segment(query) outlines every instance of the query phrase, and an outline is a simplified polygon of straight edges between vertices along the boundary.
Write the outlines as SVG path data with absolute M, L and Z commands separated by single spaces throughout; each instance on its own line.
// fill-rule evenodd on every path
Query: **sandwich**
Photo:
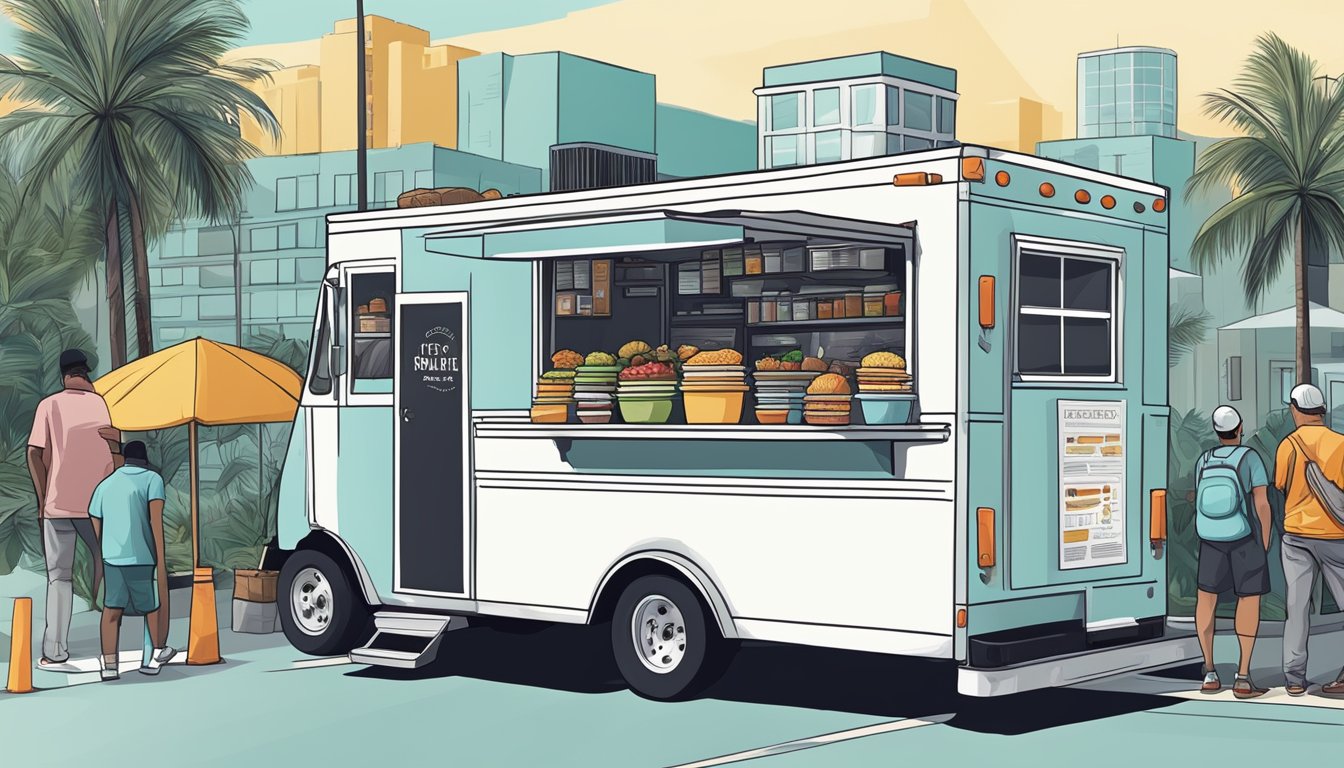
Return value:
M 1103 456 L 1114 457 L 1123 456 L 1123 449 L 1121 445 L 1117 444 L 1105 445 L 1100 449 Z
M 1095 445 L 1071 445 L 1066 447 L 1066 455 L 1095 455 Z
M 1103 436 L 1091 435 L 1081 436 L 1076 439 L 1079 444 L 1100 444 L 1104 442 Z

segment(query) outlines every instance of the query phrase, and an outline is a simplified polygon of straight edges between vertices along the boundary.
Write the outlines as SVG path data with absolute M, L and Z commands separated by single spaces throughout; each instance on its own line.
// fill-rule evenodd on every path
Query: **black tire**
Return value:
M 279 617 L 286 638 L 296 649 L 308 655 L 331 656 L 346 654 L 358 647 L 370 636 L 371 622 L 370 609 L 352 583 L 345 569 L 330 556 L 314 550 L 298 550 L 288 557 L 281 570 L 278 587 Z M 312 633 L 301 626 L 293 593 L 295 589 L 295 580 L 310 569 L 317 573 L 316 581 L 327 583 L 330 595 L 329 619 L 318 633 Z
M 718 679 L 726 667 L 730 648 L 720 635 L 714 619 L 694 590 L 679 580 L 664 575 L 650 575 L 638 578 L 625 588 L 617 602 L 611 625 L 611 638 L 614 658 L 621 675 L 634 692 L 646 698 L 665 701 L 691 698 Z M 655 672 L 643 661 L 639 648 L 644 647 L 648 638 L 637 639 L 634 627 L 635 613 L 646 600 L 661 596 L 681 614 L 682 626 L 674 627 L 670 621 L 658 637 L 668 643 L 666 651 L 683 653 L 678 663 L 665 671 Z M 672 658 L 667 653 L 662 659 Z

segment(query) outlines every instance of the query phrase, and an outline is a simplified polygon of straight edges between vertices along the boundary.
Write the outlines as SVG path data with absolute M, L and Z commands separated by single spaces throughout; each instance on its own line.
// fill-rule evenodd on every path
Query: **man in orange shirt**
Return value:
M 1284 632 L 1284 666 L 1288 694 L 1299 697 L 1307 692 L 1307 646 L 1313 582 L 1319 573 L 1338 602 L 1344 602 L 1344 528 L 1320 502 L 1308 484 L 1305 465 L 1314 460 L 1326 477 L 1337 485 L 1344 485 L 1344 436 L 1324 426 L 1326 406 L 1322 392 L 1312 384 L 1302 384 L 1291 392 L 1291 414 L 1297 429 L 1280 444 L 1277 452 L 1275 485 L 1285 493 L 1285 534 L 1282 541 L 1282 563 L 1287 586 L 1287 614 Z M 1328 695 L 1344 694 L 1344 676 L 1344 671 L 1321 689 Z

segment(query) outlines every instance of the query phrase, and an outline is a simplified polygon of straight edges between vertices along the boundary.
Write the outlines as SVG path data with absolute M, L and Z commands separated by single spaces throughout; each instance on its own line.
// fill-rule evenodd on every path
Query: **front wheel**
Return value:
M 289 556 L 281 570 L 278 598 L 281 602 L 279 616 L 286 639 L 299 651 L 313 656 L 330 656 L 346 654 L 360 645 L 369 635 L 370 610 L 337 562 L 325 554 L 312 550 L 299 550 Z
M 614 658 L 623 678 L 637 694 L 654 700 L 673 700 L 691 697 L 716 680 L 726 665 L 730 649 L 719 634 L 710 614 L 693 590 L 678 580 L 663 575 L 649 575 L 637 579 L 625 589 L 619 598 L 611 625 L 611 635 Z

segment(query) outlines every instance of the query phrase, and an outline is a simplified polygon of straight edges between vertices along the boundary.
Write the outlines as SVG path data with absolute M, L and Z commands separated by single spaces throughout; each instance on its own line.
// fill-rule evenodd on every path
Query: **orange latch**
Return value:
M 995 327 L 995 306 L 995 277 L 986 275 L 979 278 L 979 323 L 983 330 Z
M 1163 489 L 1156 489 L 1151 492 L 1150 517 L 1150 540 L 1154 543 L 1165 541 L 1167 537 L 1167 491 Z
M 978 550 L 977 565 L 981 568 L 989 568 L 995 566 L 995 509 L 980 506 L 977 510 L 977 546 Z

